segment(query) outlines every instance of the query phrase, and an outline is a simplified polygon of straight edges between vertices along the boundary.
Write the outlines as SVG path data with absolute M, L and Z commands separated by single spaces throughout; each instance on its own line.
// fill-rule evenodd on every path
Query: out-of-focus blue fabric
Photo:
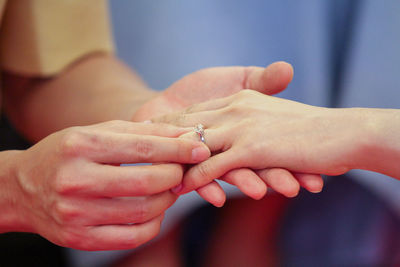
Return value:
M 282 0 L 266 1 L 259 0 L 247 1 L 232 0 L 179 1 L 175 0 L 157 1 L 137 0 L 139 1 L 111 1 L 113 15 L 114 31 L 119 55 L 131 66 L 136 69 L 152 88 L 164 89 L 182 76 L 202 68 L 225 65 L 255 65 L 264 66 L 278 60 L 284 60 L 294 64 L 296 76 L 289 89 L 282 96 L 313 104 L 325 105 L 326 101 L 325 91 L 320 89 L 326 86 L 326 67 L 327 61 L 325 23 L 324 2 L 315 0 L 299 1 Z

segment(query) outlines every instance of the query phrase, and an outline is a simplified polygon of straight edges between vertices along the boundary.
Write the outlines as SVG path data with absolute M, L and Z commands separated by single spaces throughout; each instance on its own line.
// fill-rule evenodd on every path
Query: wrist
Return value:
M 398 163 L 400 160 L 400 126 L 399 128 L 400 115 L 398 110 L 388 109 L 366 109 L 359 109 L 362 117 L 363 124 L 361 129 L 364 136 L 362 146 L 363 148 L 361 152 L 362 153 L 361 160 L 358 165 L 359 169 L 369 170 L 381 173 L 400 179 L 400 168 Z
M 375 131 L 376 131 L 373 120 L 370 115 L 370 110 L 365 108 L 343 108 L 341 109 L 337 109 L 339 113 L 338 121 L 340 122 L 338 131 L 340 131 L 344 140 L 341 146 L 345 153 L 344 152 L 343 162 L 345 169 L 349 170 L 354 169 L 366 169 L 366 165 L 369 165 L 370 155 L 373 154 L 376 149 L 375 145 L 376 141 Z
M 0 232 L 31 232 L 32 230 L 29 224 L 29 219 L 23 215 L 21 203 L 23 199 L 18 181 L 18 157 L 23 151 L 12 150 L 14 151 L 8 151 L 0 152 L 0 160 L 1 164 L 0 171 L 0 205 L 2 213 L 0 217 Z

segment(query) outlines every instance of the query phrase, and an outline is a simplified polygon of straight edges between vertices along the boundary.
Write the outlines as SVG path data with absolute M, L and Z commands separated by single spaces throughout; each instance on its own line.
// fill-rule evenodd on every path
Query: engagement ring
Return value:
M 195 133 L 197 133 L 201 142 L 205 143 L 204 132 L 204 126 L 201 124 L 197 124 L 194 129 Z

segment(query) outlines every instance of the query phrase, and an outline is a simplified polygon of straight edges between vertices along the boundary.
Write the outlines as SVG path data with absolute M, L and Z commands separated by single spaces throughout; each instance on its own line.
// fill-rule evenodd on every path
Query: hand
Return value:
M 270 65 L 266 68 L 256 67 L 224 67 L 212 68 L 201 70 L 186 76 L 172 85 L 152 100 L 143 105 L 135 114 L 133 121 L 142 121 L 173 112 L 179 111 L 191 105 L 213 99 L 231 95 L 245 89 L 252 89 L 270 95 L 278 93 L 285 89 L 292 79 L 293 75 L 293 70 L 290 64 L 283 62 L 277 62 Z M 255 178 L 255 174 L 250 170 L 244 168 L 227 174 L 225 181 L 236 185 L 240 188 L 248 195 L 256 199 L 263 197 L 266 192 L 266 187 L 256 179 L 249 179 Z M 210 184 L 197 190 L 200 195 L 206 200 L 216 206 L 222 206 L 226 198 L 222 189 L 215 181 Z M 276 170 L 269 172 L 269 176 L 279 177 L 283 175 L 285 177 L 290 177 L 293 175 L 285 170 L 274 169 Z M 298 190 L 294 189 L 288 195 L 294 196 Z M 250 178 L 245 181 L 245 177 Z M 307 178 L 305 178 L 306 184 L 307 186 Z
M 134 248 L 154 237 L 159 231 L 164 211 L 175 202 L 176 197 L 169 189 L 179 184 L 183 176 L 182 163 L 196 163 L 209 157 L 209 150 L 200 142 L 175 138 L 188 130 L 172 126 L 118 121 L 112 121 L 85 127 L 74 127 L 52 134 L 26 151 L 19 153 L 16 166 L 18 166 L 16 178 L 19 188 L 15 195 L 19 216 L 27 224 L 24 228 L 32 232 L 36 232 L 56 244 L 81 250 L 109 250 Z M 160 163 L 152 165 L 132 166 L 118 166 L 123 163 Z M 167 161 L 176 163 L 160 164 Z
M 217 98 L 229 96 L 238 92 L 244 89 L 252 89 L 268 95 L 276 94 L 284 90 L 291 81 L 293 76 L 293 70 L 290 64 L 283 62 L 276 62 L 265 68 L 259 67 L 218 67 L 205 69 L 195 72 L 184 77 L 159 94 L 159 95 L 145 104 L 134 114 L 133 121 L 144 121 L 170 113 L 179 111 L 192 105 Z
M 244 90 L 232 96 L 207 102 L 190 107 L 184 112 L 169 115 L 153 120 L 159 122 L 165 122 L 183 126 L 190 126 L 200 122 L 206 127 L 205 134 L 206 143 L 212 152 L 217 154 L 187 171 L 184 177 L 182 187 L 174 190 L 182 194 L 202 186 L 219 177 L 230 178 L 225 174 L 233 170 L 245 168 L 251 168 L 256 170 L 256 174 L 277 191 L 285 191 L 287 187 L 292 187 L 296 182 L 293 178 L 287 175 L 271 176 L 271 172 L 277 172 L 276 168 L 287 169 L 295 174 L 300 173 L 299 178 L 308 180 L 309 191 L 319 191 L 322 187 L 322 179 L 318 176 L 304 176 L 304 173 L 336 175 L 346 172 L 348 168 L 344 161 L 350 158 L 341 148 L 347 146 L 352 139 L 352 135 L 346 135 L 345 127 L 338 127 L 344 123 L 351 123 L 351 121 L 344 121 L 340 116 L 336 117 L 326 109 L 264 95 L 251 90 Z M 194 138 L 194 133 L 188 133 L 189 137 Z

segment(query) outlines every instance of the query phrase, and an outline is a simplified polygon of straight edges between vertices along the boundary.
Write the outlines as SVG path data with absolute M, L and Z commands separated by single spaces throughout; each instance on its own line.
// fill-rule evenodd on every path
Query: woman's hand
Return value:
M 16 191 L 13 197 L 18 215 L 25 221 L 22 230 L 38 233 L 52 242 L 62 246 L 85 250 L 108 250 L 133 248 L 153 238 L 159 231 L 164 211 L 175 202 L 177 197 L 169 189 L 181 183 L 183 174 L 182 163 L 197 163 L 209 157 L 210 153 L 206 146 L 199 142 L 175 138 L 188 130 L 166 125 L 113 121 L 90 126 L 69 128 L 49 136 L 26 151 L 20 152 L 16 158 Z M 124 163 L 156 163 L 152 165 L 132 166 L 118 166 Z
M 133 121 L 143 121 L 172 112 L 176 112 L 195 104 L 203 102 L 212 99 L 228 96 L 245 89 L 251 89 L 269 95 L 278 93 L 286 88 L 292 79 L 293 75 L 293 70 L 290 64 L 283 62 L 276 62 L 265 68 L 259 67 L 221 67 L 204 69 L 188 75 L 176 82 L 156 97 L 142 106 L 135 114 Z M 243 168 L 226 174 L 225 181 L 233 184 L 237 186 L 246 194 L 255 199 L 258 199 L 264 196 L 267 190 L 264 183 L 260 181 L 257 175 L 250 169 Z M 206 200 L 216 206 L 222 206 L 225 201 L 225 195 L 222 189 L 214 180 L 210 184 L 198 189 L 198 193 Z M 269 177 L 274 180 L 281 180 L 283 176 L 286 180 L 295 181 L 289 185 L 293 185 L 289 189 L 284 192 L 287 196 L 295 196 L 299 190 L 298 182 L 293 178 L 293 174 L 283 169 L 276 169 L 267 172 Z M 311 184 L 310 190 L 313 190 L 312 181 L 315 180 L 315 176 L 295 174 L 302 185 L 306 187 Z
M 246 90 L 229 97 L 215 100 L 192 106 L 182 113 L 167 115 L 153 121 L 164 122 L 182 126 L 190 126 L 200 123 L 206 126 L 205 135 L 206 144 L 215 155 L 209 159 L 193 167 L 185 174 L 182 186 L 175 189 L 175 192 L 184 193 L 200 187 L 219 177 L 223 177 L 228 172 L 236 169 L 251 168 L 265 181 L 274 188 L 283 187 L 288 179 L 282 179 L 278 176 L 272 179 L 267 174 L 278 168 L 282 168 L 294 173 L 302 173 L 336 175 L 344 173 L 356 165 L 354 156 L 359 152 L 360 146 L 353 145 L 356 139 L 364 129 L 359 126 L 360 117 L 346 109 L 330 109 L 311 106 L 288 100 L 267 96 L 251 90 Z M 316 187 L 322 187 L 322 180 L 312 180 Z M 195 134 L 191 132 L 190 137 L 195 139 Z

